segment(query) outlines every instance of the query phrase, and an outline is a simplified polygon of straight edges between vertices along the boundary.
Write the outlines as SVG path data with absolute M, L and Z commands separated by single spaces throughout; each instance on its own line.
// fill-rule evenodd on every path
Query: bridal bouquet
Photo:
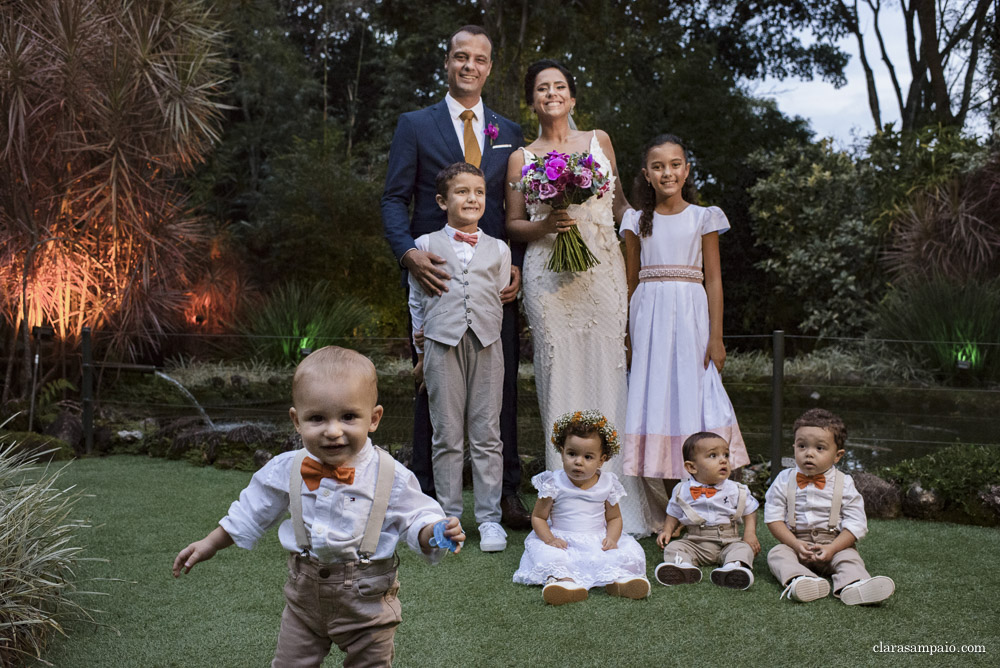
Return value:
M 611 182 L 609 175 L 603 173 L 594 156 L 589 153 L 579 153 L 567 154 L 553 151 L 542 157 L 537 157 L 526 163 L 522 169 L 520 181 L 510 185 L 523 194 L 527 205 L 547 203 L 554 208 L 565 208 L 572 204 L 580 204 L 595 194 L 599 199 L 609 190 Z M 573 271 L 584 271 L 600 263 L 586 245 L 577 227 L 573 226 L 568 230 L 557 235 L 547 269 L 554 272 Z

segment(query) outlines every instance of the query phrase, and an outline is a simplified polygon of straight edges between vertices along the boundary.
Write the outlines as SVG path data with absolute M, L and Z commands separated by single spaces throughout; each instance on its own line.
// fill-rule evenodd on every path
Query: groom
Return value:
M 487 187 L 485 212 L 478 224 L 487 234 L 505 240 L 504 184 L 509 154 L 524 144 L 521 127 L 482 105 L 481 93 L 492 67 L 492 41 L 479 26 L 463 26 L 450 37 L 445 63 L 449 92 L 443 100 L 427 108 L 401 115 L 390 148 L 386 183 L 381 205 L 384 233 L 400 265 L 417 279 L 427 294 L 440 294 L 450 276 L 443 268 L 444 258 L 415 248 L 414 238 L 444 228 L 446 216 L 435 200 L 435 180 L 438 172 L 451 164 L 465 160 L 484 171 Z M 513 529 L 530 529 L 530 517 L 518 497 L 521 475 L 516 440 L 517 371 L 519 354 L 517 296 L 524 247 L 512 247 L 511 283 L 500 295 L 505 308 L 501 333 L 505 372 L 500 422 L 503 453 L 502 523 Z M 427 394 L 418 392 L 415 404 L 412 469 L 426 494 L 435 495 L 431 463 L 431 428 Z

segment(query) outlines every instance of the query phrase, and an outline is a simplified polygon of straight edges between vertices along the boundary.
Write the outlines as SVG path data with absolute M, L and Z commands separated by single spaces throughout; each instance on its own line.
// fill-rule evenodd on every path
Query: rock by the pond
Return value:
M 944 504 L 943 500 L 935 490 L 923 488 L 918 480 L 909 486 L 902 500 L 902 509 L 905 516 L 921 519 L 933 519 L 942 511 Z
M 902 492 L 900 487 L 896 484 L 869 473 L 859 471 L 851 474 L 857 489 L 864 499 L 865 511 L 868 518 L 879 518 L 883 519 L 898 518 L 902 513 Z
M 249 384 L 248 379 L 242 376 L 237 374 L 233 374 L 230 378 L 230 383 L 234 388 L 238 389 L 242 389 L 246 388 Z
M 66 443 L 77 453 L 82 453 L 83 441 L 84 435 L 82 421 L 81 417 L 64 410 L 60 412 L 55 420 L 44 430 L 44 434 L 48 436 L 52 436 Z
M 144 433 L 140 430 L 120 430 L 115 434 L 122 443 L 134 443 L 143 439 Z
M 225 379 L 221 377 L 217 376 L 213 376 L 208 379 L 208 384 L 213 388 L 217 390 L 222 389 L 225 385 Z
M 226 434 L 226 439 L 229 443 L 243 445 L 263 444 L 269 440 L 269 436 L 261 426 L 254 424 L 245 424 L 230 429 Z
M 979 494 L 979 500 L 983 503 L 984 507 L 991 511 L 996 517 L 1000 518 L 1000 485 L 991 485 Z

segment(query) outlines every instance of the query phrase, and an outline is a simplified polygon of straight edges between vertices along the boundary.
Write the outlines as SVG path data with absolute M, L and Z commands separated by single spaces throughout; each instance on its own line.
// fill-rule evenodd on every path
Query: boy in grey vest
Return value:
M 843 457 L 847 431 L 841 418 L 826 410 L 816 408 L 806 411 L 793 425 L 795 468 L 779 472 L 765 496 L 765 523 L 779 543 L 767 555 L 768 566 L 791 600 L 807 603 L 830 594 L 830 583 L 821 576 L 832 575 L 834 595 L 847 605 L 872 604 L 886 599 L 894 593 L 895 583 L 886 576 L 871 577 L 854 545 L 868 532 L 863 499 L 849 476 L 836 469 L 835 464 Z
M 668 586 L 699 582 L 702 577 L 700 565 L 719 564 L 710 576 L 714 584 L 727 588 L 745 590 L 754 582 L 752 567 L 754 558 L 761 548 L 756 535 L 756 511 L 759 505 L 745 485 L 730 480 L 729 443 L 713 432 L 699 432 L 688 437 L 682 447 L 685 469 L 693 477 L 676 485 L 666 509 L 666 520 L 656 541 L 664 551 L 664 562 L 656 566 L 655 577 L 660 583 Z M 687 529 L 686 538 L 672 541 L 671 537 L 678 524 L 683 524 Z
M 464 441 L 468 438 L 471 456 L 476 521 L 479 525 L 480 549 L 487 552 L 503 551 L 506 546 L 506 534 L 501 526 L 502 448 L 499 426 L 504 371 L 502 346 L 499 340 L 503 314 L 500 293 L 509 284 L 511 256 L 506 243 L 479 230 L 478 223 L 485 209 L 486 184 L 481 170 L 465 162 L 447 167 L 437 175 L 437 203 L 448 214 L 445 228 L 415 239 L 416 248 L 445 258 L 444 269 L 452 276 L 441 295 L 428 295 L 411 275 L 409 304 L 418 363 L 413 372 L 427 387 L 432 427 L 432 465 L 437 498 L 447 514 L 460 517 L 463 509 L 462 489 Z
M 395 630 L 400 621 L 395 549 L 400 538 L 433 563 L 445 554 L 432 540 L 436 523 L 444 524 L 444 535 L 458 543 L 465 539 L 457 517 L 446 518 L 437 502 L 422 493 L 414 475 L 383 450 L 373 446 L 368 434 L 377 429 L 383 410 L 377 403 L 376 373 L 372 362 L 356 351 L 330 346 L 314 351 L 299 364 L 293 377 L 291 418 L 303 441 L 303 449 L 278 454 L 258 471 L 211 534 L 179 551 L 172 567 L 174 578 L 233 544 L 250 550 L 265 531 L 277 524 L 280 543 L 288 552 L 289 575 L 284 588 L 286 601 L 272 667 L 320 666 L 334 642 L 345 653 L 344 666 L 388 666 L 393 662 Z

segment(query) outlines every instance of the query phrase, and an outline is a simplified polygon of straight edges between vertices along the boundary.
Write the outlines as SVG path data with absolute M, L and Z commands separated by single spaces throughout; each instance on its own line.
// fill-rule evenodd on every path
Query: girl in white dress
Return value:
M 613 424 L 599 411 L 589 410 L 563 414 L 555 423 L 551 439 L 562 460 L 562 470 L 542 472 L 531 479 L 539 494 L 532 513 L 532 532 L 525 538 L 525 549 L 518 569 L 513 576 L 513 582 L 531 585 L 543 585 L 543 599 L 552 606 L 586 600 L 589 588 L 603 586 L 609 595 L 635 599 L 645 598 L 649 593 L 649 583 L 645 576 L 645 553 L 633 537 L 622 533 L 622 516 L 618 505 L 625 492 L 615 473 L 601 471 L 601 466 L 620 450 L 620 438 Z
M 530 64 L 525 77 L 525 98 L 538 117 L 541 136 L 524 149 L 510 154 L 507 183 L 519 182 L 524 163 L 551 151 L 592 154 L 604 173 L 612 175 L 612 191 L 601 198 L 594 196 L 581 204 L 555 209 L 544 203 L 527 208 L 523 194 L 508 186 L 506 204 L 508 234 L 511 240 L 527 244 L 523 267 L 523 304 L 531 330 L 534 349 L 534 371 L 542 425 L 548 428 L 559 415 L 585 406 L 599 410 L 616 424 L 624 424 L 627 393 L 625 350 L 622 341 L 627 325 L 625 265 L 613 225 L 629 208 L 621 192 L 612 144 L 607 134 L 600 130 L 583 132 L 570 128 L 569 117 L 575 102 L 575 79 L 563 65 L 549 59 Z M 557 234 L 575 226 L 600 264 L 584 272 L 552 272 L 547 266 Z M 663 523 L 645 515 L 641 482 L 628 476 L 622 480 L 628 495 L 622 506 L 624 532 L 642 537 L 656 531 Z M 557 452 L 545 447 L 547 469 L 556 471 L 563 466 Z M 608 464 L 614 472 L 621 473 L 620 460 Z
M 730 228 L 726 215 L 717 207 L 702 207 L 690 203 L 692 193 L 684 193 L 690 167 L 682 141 L 674 135 L 660 135 L 647 145 L 634 196 L 640 208 L 624 214 L 620 230 L 626 244 L 626 270 L 629 298 L 629 343 L 631 362 L 625 430 L 623 471 L 626 475 L 643 476 L 651 512 L 662 521 L 670 492 L 677 480 L 687 477 L 681 450 L 686 437 L 703 430 L 717 433 L 729 443 L 733 469 L 750 463 L 731 402 L 722 385 L 720 374 L 727 356 L 722 339 L 723 292 L 717 236 Z

